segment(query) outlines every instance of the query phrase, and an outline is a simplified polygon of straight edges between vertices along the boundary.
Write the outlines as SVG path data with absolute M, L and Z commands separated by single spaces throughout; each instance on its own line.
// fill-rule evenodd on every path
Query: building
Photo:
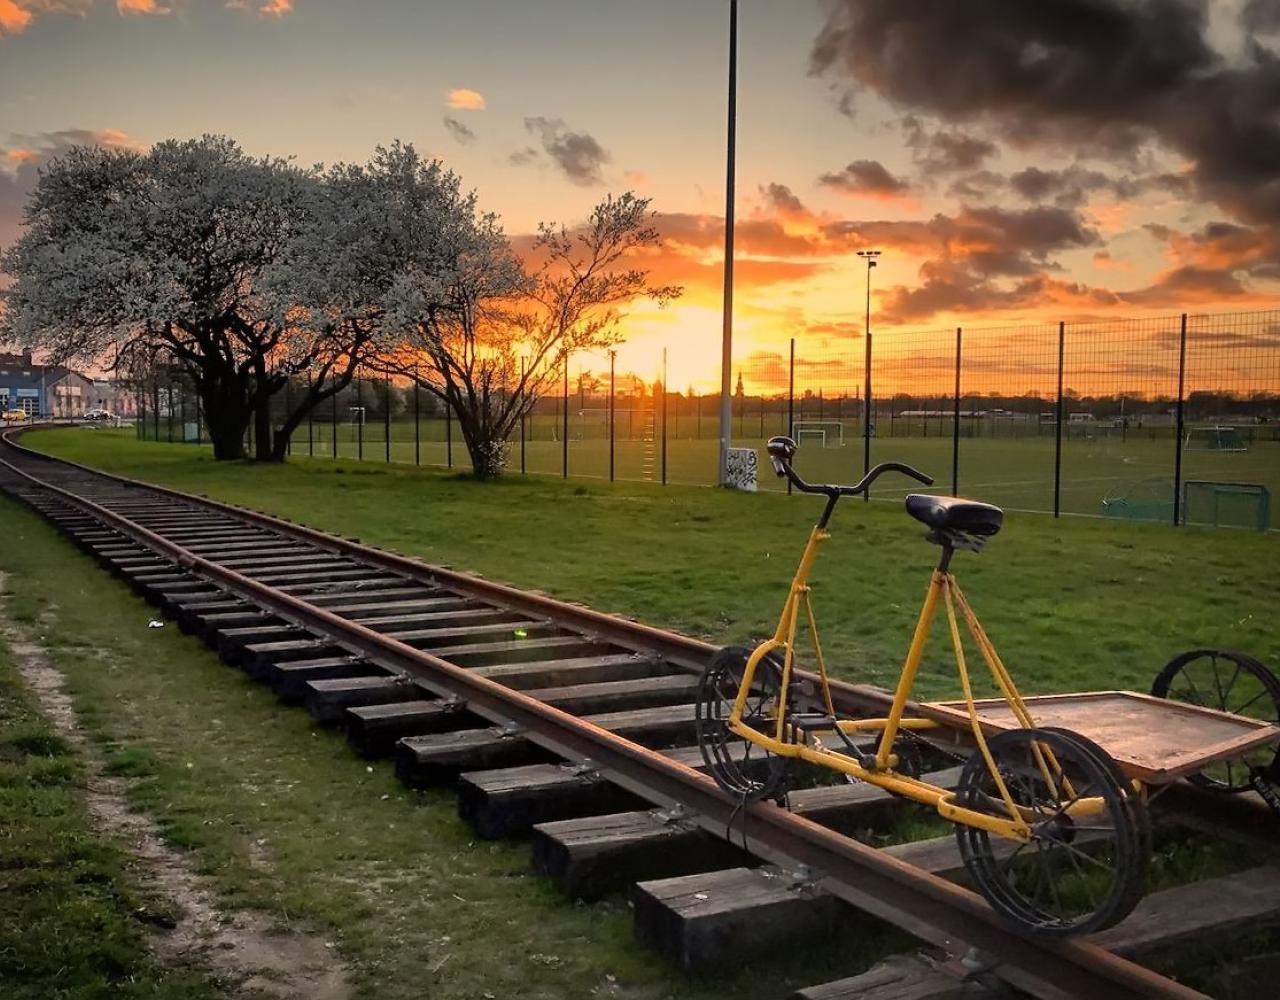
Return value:
M 34 364 L 30 351 L 19 354 L 0 353 L 0 412 L 22 410 L 31 417 L 73 418 L 81 416 L 95 405 L 93 401 L 95 397 L 93 381 L 63 366 Z

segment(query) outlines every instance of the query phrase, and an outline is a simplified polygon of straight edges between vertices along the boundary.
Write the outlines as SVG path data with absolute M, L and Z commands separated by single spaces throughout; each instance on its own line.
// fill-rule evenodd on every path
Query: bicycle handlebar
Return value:
M 875 480 L 885 473 L 896 472 L 906 475 L 927 486 L 934 484 L 933 478 L 905 464 L 897 462 L 888 462 L 877 464 L 854 486 L 828 485 L 815 485 L 805 482 L 795 471 L 791 463 L 797 447 L 793 439 L 783 436 L 770 438 L 767 449 L 776 474 L 789 480 L 794 488 L 802 492 L 824 495 L 831 498 L 864 494 Z

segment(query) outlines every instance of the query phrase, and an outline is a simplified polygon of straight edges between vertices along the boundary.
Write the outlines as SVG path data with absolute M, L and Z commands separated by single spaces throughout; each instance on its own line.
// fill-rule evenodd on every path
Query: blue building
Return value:
M 22 410 L 30 417 L 48 417 L 69 418 L 81 416 L 94 406 L 94 382 L 63 366 L 34 364 L 30 351 L 22 354 L 0 353 L 0 414 L 13 410 Z

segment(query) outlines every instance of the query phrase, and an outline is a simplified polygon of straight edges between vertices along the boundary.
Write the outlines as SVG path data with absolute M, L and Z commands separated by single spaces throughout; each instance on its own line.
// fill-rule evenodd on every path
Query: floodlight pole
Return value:
M 728 89 L 724 273 L 721 390 L 720 395 L 718 482 L 722 486 L 728 484 L 728 454 L 731 443 L 731 424 L 732 420 L 731 399 L 734 238 L 736 136 L 737 42 L 738 0 L 730 0 L 729 46 L 728 59 Z
M 864 476 L 870 469 L 872 402 L 871 386 L 872 374 L 872 344 L 870 323 L 871 271 L 876 265 L 876 260 L 882 253 L 877 250 L 858 250 L 857 255 L 866 261 L 866 295 L 864 337 L 865 356 L 863 393 L 864 397 Z M 864 501 L 869 501 L 870 494 L 869 490 L 864 493 Z

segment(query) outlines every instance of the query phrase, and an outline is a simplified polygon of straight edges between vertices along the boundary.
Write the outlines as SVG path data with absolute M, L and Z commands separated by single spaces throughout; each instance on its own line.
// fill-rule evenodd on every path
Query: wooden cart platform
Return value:
M 1029 697 L 1024 699 L 1036 725 L 1065 727 L 1093 740 L 1108 752 L 1130 777 L 1154 786 L 1203 770 L 1209 764 L 1234 758 L 1267 744 L 1280 744 L 1280 726 L 1245 717 L 1129 691 L 1102 691 Z M 963 701 L 919 704 L 918 712 L 961 734 L 969 731 L 969 718 Z M 976 701 L 980 720 L 989 733 L 1018 728 L 1018 721 L 1002 698 Z

